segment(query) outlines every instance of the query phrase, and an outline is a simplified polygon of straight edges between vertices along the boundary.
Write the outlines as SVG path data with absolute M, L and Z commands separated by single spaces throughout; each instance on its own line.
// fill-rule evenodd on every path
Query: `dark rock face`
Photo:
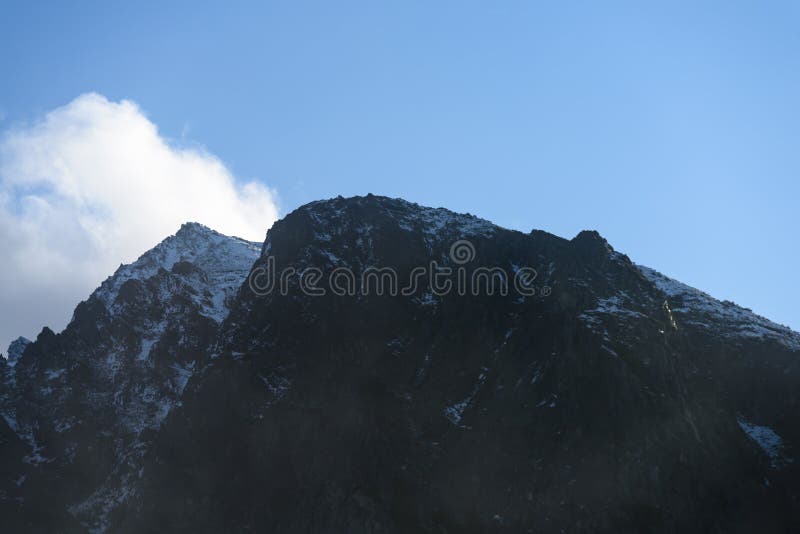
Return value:
M 478 218 L 370 196 L 311 203 L 273 225 L 259 254 L 227 250 L 225 238 L 206 239 L 209 230 L 191 226 L 193 254 L 149 253 L 137 270 L 124 267 L 78 309 L 65 333 L 44 332 L 25 352 L 7 383 L 3 409 L 16 428 L 0 427 L 4 480 L 26 475 L 24 483 L 0 485 L 0 510 L 25 531 L 208 532 L 786 532 L 800 530 L 800 468 L 795 460 L 800 436 L 800 335 L 630 262 L 595 232 L 583 232 L 570 241 L 537 231 L 527 234 L 502 229 Z M 502 268 L 509 292 L 434 291 L 426 280 L 407 293 L 361 289 L 340 297 L 328 285 L 331 273 L 347 270 L 358 280 L 372 267 L 392 267 L 402 290 L 417 268 L 433 261 L 472 282 L 476 268 Z M 295 269 L 282 288 L 260 295 L 243 279 L 254 260 L 253 271 Z M 534 294 L 515 292 L 511 279 L 526 266 L 535 269 Z M 300 273 L 319 268 L 325 295 L 310 296 Z M 469 240 L 466 258 L 453 252 L 458 240 Z M 223 267 L 239 252 L 238 270 Z

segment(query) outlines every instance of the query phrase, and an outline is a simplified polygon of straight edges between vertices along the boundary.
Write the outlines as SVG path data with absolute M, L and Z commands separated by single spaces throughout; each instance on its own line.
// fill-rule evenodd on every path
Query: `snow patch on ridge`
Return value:
M 640 265 L 636 265 L 643 275 L 670 299 L 671 311 L 681 322 L 719 332 L 723 337 L 743 339 L 748 338 L 773 340 L 793 351 L 800 351 L 800 334 L 787 327 L 775 323 L 750 311 L 727 301 L 720 301 L 703 292 L 668 277 L 653 269 Z
M 591 323 L 595 321 L 597 315 L 606 314 L 620 316 L 628 316 L 636 318 L 640 318 L 645 317 L 642 313 L 625 307 L 624 303 L 621 297 L 617 296 L 610 296 L 612 297 L 598 299 L 596 307 L 585 311 L 579 317 Z
M 785 447 L 782 439 L 775 431 L 768 427 L 754 424 L 747 421 L 739 415 L 737 422 L 742 430 L 747 434 L 750 439 L 757 443 L 770 460 L 772 467 L 779 468 L 792 461 L 784 457 L 784 451 Z
M 608 327 L 612 322 L 619 323 L 620 318 L 637 319 L 645 319 L 647 316 L 640 312 L 632 309 L 629 306 L 630 299 L 625 292 L 620 291 L 618 295 L 605 298 L 601 298 L 597 300 L 594 308 L 584 310 L 577 318 L 591 329 L 601 335 L 606 344 L 602 348 L 611 354 L 617 356 L 616 351 L 610 346 L 612 339 L 608 331 Z
M 460 428 L 466 428 L 460 424 L 465 410 L 473 404 L 475 397 L 481 389 L 486 381 L 489 368 L 483 367 L 481 372 L 478 377 L 477 381 L 473 387 L 469 395 L 461 401 L 445 407 L 444 412 L 445 417 L 454 425 Z

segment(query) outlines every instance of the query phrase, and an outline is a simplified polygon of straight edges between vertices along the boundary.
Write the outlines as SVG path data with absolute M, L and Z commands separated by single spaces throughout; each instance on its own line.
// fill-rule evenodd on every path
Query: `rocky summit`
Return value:
M 57 334 L 45 328 L 35 341 L 17 340 L 0 363 L 0 511 L 4 532 L 348 532 L 352 533 L 605 532 L 798 532 L 800 521 L 800 335 L 732 303 L 721 301 L 629 260 L 595 232 L 585 230 L 569 241 L 541 231 L 514 232 L 473 216 L 371 195 L 314 202 L 294 211 L 271 227 L 263 245 L 224 236 L 198 224 L 188 224 L 130 265 L 122 266 L 76 309 L 68 328 Z

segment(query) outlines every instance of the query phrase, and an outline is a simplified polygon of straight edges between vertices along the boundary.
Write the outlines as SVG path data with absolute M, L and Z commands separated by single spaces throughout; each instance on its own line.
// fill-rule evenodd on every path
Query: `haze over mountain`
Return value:
M 373 195 L 313 202 L 294 211 L 271 227 L 263 244 L 228 237 L 191 222 L 130 265 L 121 267 L 76 308 L 72 321 L 61 334 L 45 328 L 34 342 L 16 341 L 0 365 L 0 514 L 12 532 L 268 531 L 273 532 L 790 532 L 800 529 L 800 334 L 729 302 L 723 302 L 632 261 L 591 230 L 566 240 L 541 231 L 513 232 L 472 216 Z M 391 268 L 403 282 L 434 261 L 471 281 L 479 268 L 496 268 L 505 273 L 485 282 L 509 283 L 528 267 L 537 272 L 529 291 L 481 292 L 438 291 L 424 282 L 403 295 L 368 292 L 309 294 L 302 275 L 318 268 L 323 282 L 339 271 L 361 276 L 372 268 Z M 259 292 L 252 276 L 275 267 L 294 270 L 280 290 Z

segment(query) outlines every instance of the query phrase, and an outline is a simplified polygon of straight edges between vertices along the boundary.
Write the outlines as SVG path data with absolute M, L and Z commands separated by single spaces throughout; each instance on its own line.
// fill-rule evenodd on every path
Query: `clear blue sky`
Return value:
M 793 2 L 600 2 L 424 1 L 304 2 L 295 0 L 206 7 L 197 2 L 52 2 L 1 2 L 0 7 L 0 127 L 36 117 L 89 91 L 136 102 L 167 137 L 200 144 L 222 159 L 238 178 L 260 180 L 278 191 L 282 213 L 317 198 L 372 192 L 470 212 L 519 230 L 541 229 L 566 237 L 591 227 L 632 258 L 721 298 L 731 299 L 777 321 L 800 329 L 798 266 L 800 174 L 800 4 Z

